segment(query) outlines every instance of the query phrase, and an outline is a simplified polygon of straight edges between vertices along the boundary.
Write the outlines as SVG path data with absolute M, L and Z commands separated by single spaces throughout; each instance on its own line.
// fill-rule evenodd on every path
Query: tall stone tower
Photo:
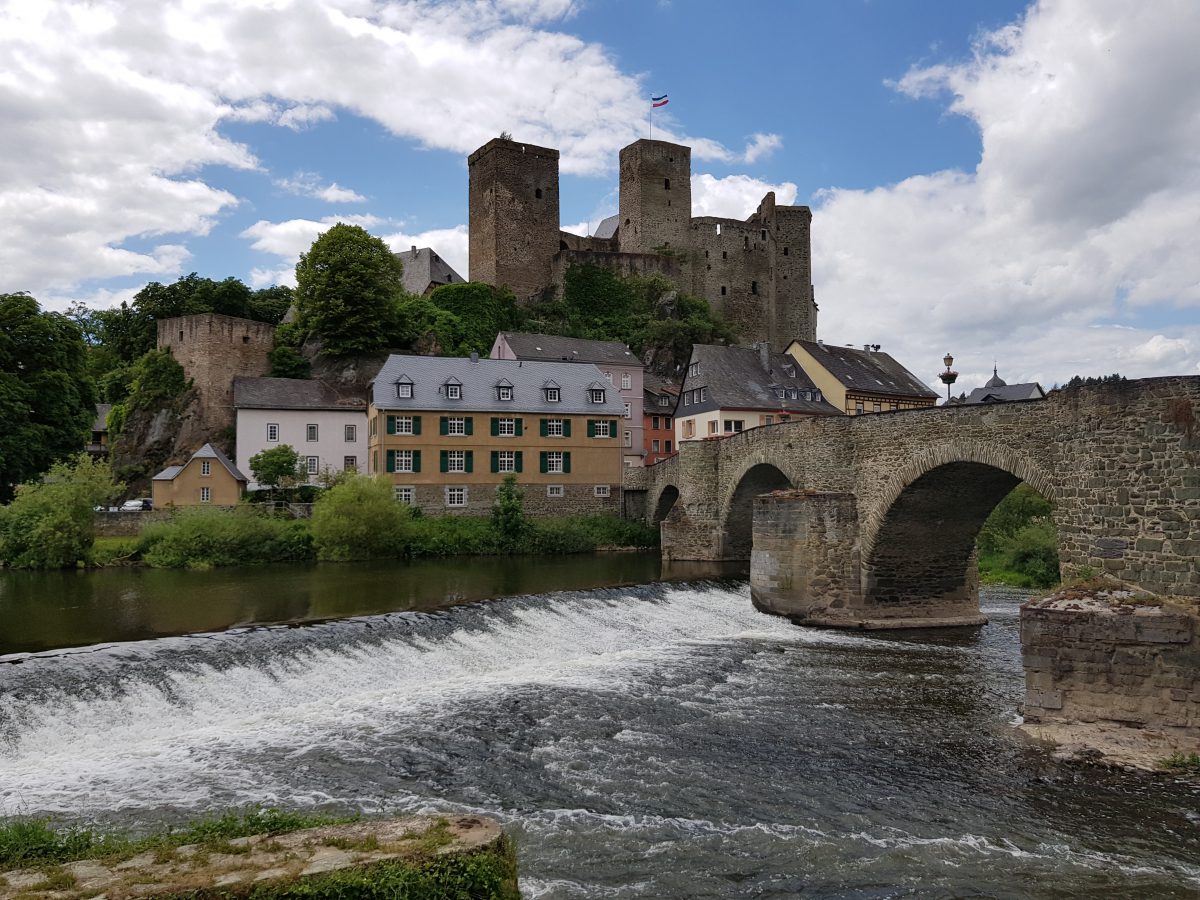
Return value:
M 550 282 L 550 262 L 559 247 L 559 151 L 497 137 L 469 155 L 469 275 L 472 280 L 511 287 L 521 301 L 541 292 Z
M 768 267 L 771 275 L 766 324 L 773 342 L 780 341 L 780 347 L 794 339 L 816 341 L 817 310 L 813 295 L 811 263 L 811 209 L 806 206 L 776 206 L 774 192 L 769 192 L 760 205 L 757 215 L 767 234 Z
M 621 253 L 649 253 L 660 247 L 687 249 L 691 222 L 691 183 L 690 148 L 668 142 L 640 139 L 620 151 L 619 214 L 619 248 Z

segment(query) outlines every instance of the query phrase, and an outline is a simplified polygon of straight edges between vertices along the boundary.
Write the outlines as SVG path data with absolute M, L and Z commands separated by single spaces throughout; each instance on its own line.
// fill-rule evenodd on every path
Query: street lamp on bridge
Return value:
M 958 373 L 951 369 L 954 359 L 952 355 L 947 353 L 943 360 L 946 367 L 945 371 L 939 374 L 940 380 L 946 385 L 947 395 L 947 405 L 950 401 L 950 387 L 957 379 Z

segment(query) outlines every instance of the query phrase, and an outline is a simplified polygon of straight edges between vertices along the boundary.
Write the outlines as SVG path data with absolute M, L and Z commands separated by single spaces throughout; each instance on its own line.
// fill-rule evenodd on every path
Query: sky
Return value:
M 212 278 L 239 277 L 256 287 L 293 282 L 295 260 L 321 231 L 338 221 L 359 224 L 398 250 L 429 245 L 467 277 L 467 154 L 501 132 L 561 150 L 561 227 L 583 232 L 616 210 L 618 149 L 648 133 L 651 95 L 669 94 L 669 105 L 654 112 L 654 136 L 693 147 L 693 214 L 746 217 L 766 193 L 813 209 L 813 279 L 820 312 L 817 335 L 828 343 L 879 344 L 934 387 L 944 353 L 955 355 L 959 391 L 983 384 L 995 364 L 1009 383 L 1038 380 L 1047 388 L 1076 375 L 1200 375 L 1200 4 L 1193 0 L 1049 0 L 1033 3 L 944 0 L 657 0 L 87 0 L 0 0 L 0 292 L 27 290 L 52 310 L 78 300 L 99 308 L 126 300 L 148 281 L 169 281 L 193 271 Z

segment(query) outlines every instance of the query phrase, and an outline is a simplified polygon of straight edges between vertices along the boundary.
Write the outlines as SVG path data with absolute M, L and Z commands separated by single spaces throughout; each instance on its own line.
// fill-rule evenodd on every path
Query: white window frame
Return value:
M 606 392 L 602 389 L 589 389 L 589 399 L 591 403 L 597 404 L 601 404 L 605 403 L 605 398 Z
M 724 420 L 723 427 L 724 433 L 729 434 L 734 434 L 742 432 L 744 429 L 744 420 Z
M 652 452 L 657 453 L 660 451 L 660 443 L 659 439 L 652 439 Z
M 447 434 L 450 436 L 466 436 L 466 417 L 460 417 L 452 416 L 447 418 Z
M 314 475 L 319 473 L 319 456 L 306 456 L 306 473 L 309 475 Z
M 623 438 L 623 444 L 625 448 L 632 448 L 633 445 L 632 440 L 632 430 L 625 430 Z
M 624 419 L 632 419 L 632 406 L 630 402 L 624 402 Z
M 466 450 L 449 450 L 447 453 L 447 472 L 454 473 L 465 473 L 466 469 Z
M 394 460 L 395 466 L 395 472 L 404 472 L 409 473 L 413 471 L 413 450 L 400 450 L 395 452 Z
M 613 383 L 613 377 L 611 371 L 604 371 L 603 373 L 608 382 L 611 384 Z
M 498 389 L 498 400 L 503 401 L 511 401 L 513 398 L 513 388 L 510 386 L 500 386 Z
M 516 473 L 516 451 L 508 450 L 498 451 L 497 464 L 497 469 L 500 474 Z
M 565 420 L 561 419 L 552 419 L 547 419 L 547 437 L 564 437 L 565 425 Z
M 466 486 L 447 486 L 445 489 L 445 506 L 450 507 L 460 508 L 467 506 L 469 498 L 468 489 Z
M 564 456 L 563 451 L 548 451 L 546 459 L 546 468 L 548 474 L 564 474 Z
M 516 418 L 506 418 L 502 417 L 498 419 L 497 430 L 498 437 L 516 437 Z
M 357 441 L 357 433 L 356 424 L 348 423 L 344 425 L 344 441 L 352 443 Z
M 395 486 L 393 489 L 393 496 L 396 501 L 408 505 L 413 505 L 415 497 L 415 488 L 412 486 Z
M 699 376 L 699 366 L 698 362 L 693 362 L 689 364 L 688 373 L 687 373 L 689 377 Z
M 267 423 L 267 441 L 271 443 L 279 442 L 280 438 L 280 426 L 276 423 Z
M 413 387 L 412 383 L 405 382 L 397 383 L 397 395 L 399 399 L 411 399 L 413 395 Z
M 446 398 L 452 400 L 458 400 L 462 399 L 462 386 L 458 384 L 446 384 Z
M 622 373 L 621 378 L 621 389 L 628 390 L 632 388 L 632 376 L 628 373 Z
M 343 463 L 343 472 L 356 473 L 358 468 L 357 457 L 355 456 L 344 456 Z
M 319 442 L 319 428 L 318 424 L 308 423 L 310 424 L 306 424 L 306 442 Z
M 211 503 L 211 488 L 207 486 L 200 487 L 200 503 Z
M 607 498 L 611 496 L 611 489 L 609 484 L 599 484 L 594 486 L 594 496 L 600 498 Z
M 395 435 L 410 435 L 414 434 L 414 416 L 395 416 Z
M 611 433 L 611 424 L 609 420 L 596 420 L 594 423 L 594 436 L 597 438 L 609 438 L 613 436 Z
M 547 485 L 546 494 L 548 498 L 560 498 L 564 497 L 564 486 L 560 484 L 554 484 L 550 485 Z
M 211 476 L 211 460 L 201 460 L 201 476 Z
M 557 387 L 548 387 L 544 389 L 546 402 L 560 402 L 561 398 L 561 390 Z

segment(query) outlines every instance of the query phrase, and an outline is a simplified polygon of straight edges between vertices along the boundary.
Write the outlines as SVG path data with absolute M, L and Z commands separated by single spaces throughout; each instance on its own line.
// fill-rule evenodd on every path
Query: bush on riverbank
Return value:
M 1020 587 L 1048 587 L 1059 583 L 1059 565 L 1056 528 L 1053 522 L 1051 503 L 1027 485 L 1021 484 L 998 504 L 986 521 L 977 539 L 980 577 L 986 583 L 1008 584 Z
M 231 510 L 201 507 L 178 510 L 172 519 L 144 527 L 139 537 L 138 548 L 144 563 L 157 568 L 204 568 L 251 563 L 302 561 L 314 558 L 313 540 L 306 523 L 261 514 L 253 508 L 242 506 Z
M 394 500 L 392 485 L 383 477 L 360 476 L 347 479 L 324 493 L 314 504 L 311 525 L 312 541 L 319 559 L 341 561 L 392 558 L 398 556 L 397 550 L 405 545 L 407 527 L 411 518 L 409 510 Z

